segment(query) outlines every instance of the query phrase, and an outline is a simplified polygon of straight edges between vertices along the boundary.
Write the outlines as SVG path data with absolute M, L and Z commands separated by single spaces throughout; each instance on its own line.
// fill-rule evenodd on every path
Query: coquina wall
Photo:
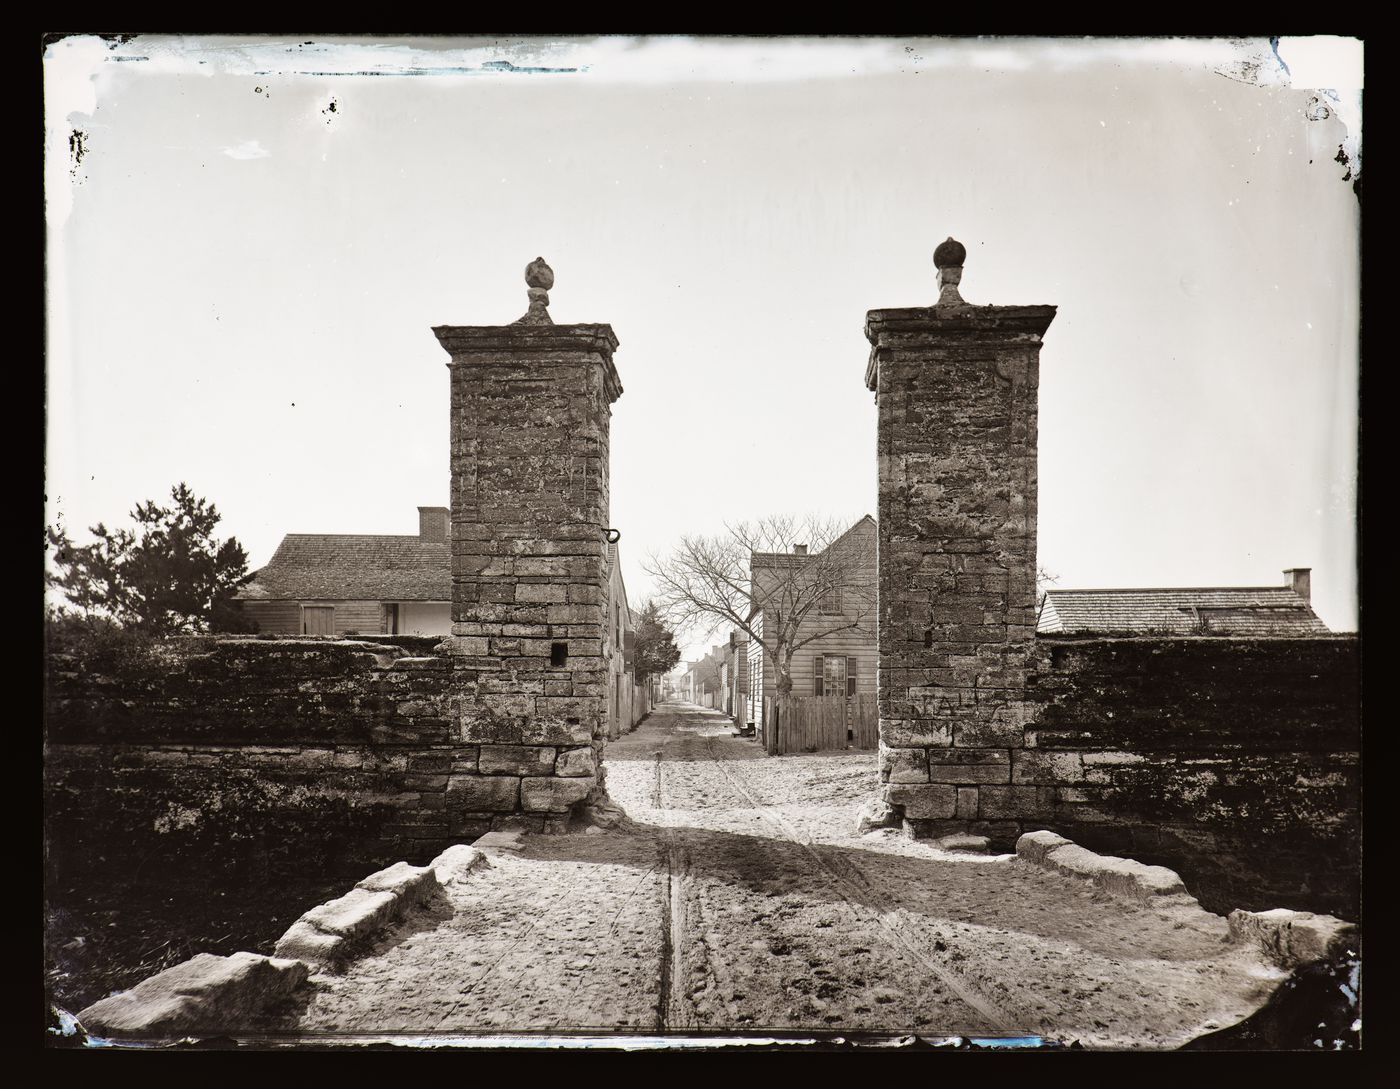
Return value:
M 1048 827 L 1088 847 L 1170 867 L 1180 872 L 1193 893 L 1212 909 L 1291 907 L 1357 917 L 1360 850 L 1359 646 L 1354 636 L 1295 638 L 1086 638 L 1041 636 L 1025 693 L 1033 714 L 1020 743 L 1002 749 L 932 751 L 927 762 L 885 761 L 895 798 L 905 789 L 946 795 L 949 812 L 959 800 L 969 819 L 910 821 L 922 836 L 972 831 L 1007 849 L 1022 832 Z
M 106 639 L 50 649 L 46 682 L 46 832 L 51 863 L 82 864 L 99 856 L 144 857 L 191 849 L 224 849 L 309 858 L 345 851 L 360 861 L 425 860 L 445 846 L 502 827 L 560 831 L 580 793 L 571 784 L 595 781 L 597 770 L 592 740 L 557 745 L 465 742 L 464 721 L 478 723 L 475 695 L 481 676 L 469 661 L 449 656 L 423 657 L 423 642 L 405 638 L 383 643 L 342 640 L 193 637 L 152 643 Z
M 1043 807 L 1045 825 L 1091 848 L 1120 852 L 1177 869 L 1205 905 L 1215 909 L 1292 907 L 1358 918 L 1361 840 L 1359 645 L 1355 636 L 1303 638 L 1039 638 L 1039 665 L 1027 689 L 1037 713 L 1026 734 L 1027 747 L 1013 755 L 1011 786 L 1018 805 Z

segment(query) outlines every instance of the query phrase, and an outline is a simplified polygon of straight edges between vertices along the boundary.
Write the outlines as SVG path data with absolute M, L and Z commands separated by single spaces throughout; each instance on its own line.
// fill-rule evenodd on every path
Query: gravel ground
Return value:
M 814 1029 L 975 1036 L 1035 1035 L 1100 1048 L 1171 1048 L 1258 1010 L 1285 976 L 1249 950 L 1227 944 L 1225 919 L 1199 910 L 1158 911 L 1123 902 L 1009 856 L 955 855 L 891 831 L 854 835 L 855 814 L 877 785 L 874 754 L 857 752 L 765 757 L 754 741 L 736 739 L 723 716 L 684 704 L 666 704 L 606 752 L 608 789 L 630 818 L 620 829 L 523 838 L 520 852 L 502 855 L 395 928 L 342 974 L 319 973 L 297 1003 L 260 1027 L 273 1031 L 344 1033 L 579 1030 L 677 1031 Z

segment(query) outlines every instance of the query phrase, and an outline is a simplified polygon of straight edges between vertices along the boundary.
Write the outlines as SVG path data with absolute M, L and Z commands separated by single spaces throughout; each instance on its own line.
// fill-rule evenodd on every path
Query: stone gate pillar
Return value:
M 527 267 L 529 311 L 513 324 L 498 326 L 438 326 L 433 331 L 450 356 L 451 404 L 452 635 L 439 649 L 451 655 L 459 683 L 456 715 L 463 744 L 480 744 L 476 771 L 450 779 L 447 802 L 459 824 L 465 815 L 491 815 L 492 827 L 521 826 L 547 831 L 562 829 L 571 806 L 597 793 L 602 743 L 607 731 L 607 670 L 603 645 L 608 607 L 609 451 L 610 407 L 623 391 L 611 358 L 618 342 L 609 324 L 554 324 L 546 309 L 554 274 L 541 258 Z
M 970 306 L 958 292 L 966 249 L 950 237 L 933 254 L 942 294 L 932 307 L 871 310 L 865 330 L 872 347 L 865 380 L 878 403 L 878 532 L 880 777 L 885 798 L 917 836 L 976 831 L 1004 843 L 1019 830 L 1013 821 L 1037 818 L 1042 801 L 1035 786 L 1013 783 L 1013 753 L 1021 747 L 1029 714 L 1023 693 L 1036 623 L 1037 402 L 1039 351 L 1055 306 Z

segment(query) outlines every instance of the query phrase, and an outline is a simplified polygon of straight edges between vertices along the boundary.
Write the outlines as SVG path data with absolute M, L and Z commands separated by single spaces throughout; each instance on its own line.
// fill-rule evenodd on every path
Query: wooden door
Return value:
M 303 606 L 303 635 L 334 635 L 334 606 Z

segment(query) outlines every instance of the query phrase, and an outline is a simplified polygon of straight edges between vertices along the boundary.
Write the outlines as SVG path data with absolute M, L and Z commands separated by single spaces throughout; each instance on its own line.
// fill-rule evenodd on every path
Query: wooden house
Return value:
M 1285 569 L 1283 586 L 1226 588 L 1048 589 L 1040 605 L 1037 633 L 1128 636 L 1165 635 L 1302 636 L 1328 634 L 1330 630 L 1313 611 L 1310 604 L 1311 568 Z
M 773 624 L 773 613 L 793 606 L 791 586 L 805 577 L 818 577 L 818 569 L 841 571 L 842 576 L 804 617 L 796 633 L 799 646 L 791 661 L 792 696 L 820 696 L 872 694 L 876 691 L 877 652 L 875 601 L 876 571 L 876 521 L 867 514 L 822 552 L 809 554 L 806 545 L 795 544 L 791 553 L 753 552 L 750 564 L 750 591 L 760 611 L 753 628 L 762 636 L 765 624 Z M 746 706 L 748 722 L 762 728 L 764 696 L 776 695 L 776 674 L 771 656 L 760 639 L 749 639 L 746 646 L 748 672 Z
M 287 534 L 270 560 L 236 596 L 247 616 L 256 622 L 260 632 L 306 635 L 391 634 L 450 635 L 452 582 L 449 508 L 419 507 L 418 535 Z

